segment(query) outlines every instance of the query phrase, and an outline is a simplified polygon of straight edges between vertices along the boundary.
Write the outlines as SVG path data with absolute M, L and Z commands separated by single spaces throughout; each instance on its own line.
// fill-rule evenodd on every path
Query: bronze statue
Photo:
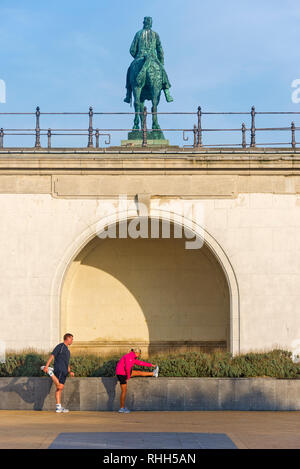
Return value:
M 131 103 L 133 93 L 135 112 L 143 113 L 144 101 L 148 100 L 152 101 L 152 113 L 156 113 L 160 98 L 161 92 L 163 89 L 167 102 L 174 101 L 169 92 L 171 85 L 164 67 L 164 55 L 159 36 L 156 32 L 152 31 L 152 17 L 144 17 L 143 29 L 136 33 L 130 48 L 130 54 L 135 58 L 128 69 L 126 83 L 127 93 L 124 102 Z M 156 114 L 153 114 L 152 129 L 160 129 Z M 135 116 L 133 129 L 139 129 L 139 114 Z M 140 114 L 141 125 L 143 126 L 143 115 Z

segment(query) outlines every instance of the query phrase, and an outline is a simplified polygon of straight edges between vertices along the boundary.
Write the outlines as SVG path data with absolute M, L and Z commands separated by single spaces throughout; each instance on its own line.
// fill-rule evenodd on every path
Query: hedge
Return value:
M 159 356 L 152 356 L 145 360 L 151 363 L 158 364 L 160 369 L 159 376 L 164 377 L 235 377 L 239 378 L 256 377 L 291 378 L 300 378 L 300 365 L 293 362 L 291 352 L 283 350 L 273 350 L 265 353 L 247 353 L 232 357 L 231 353 L 218 351 L 213 353 L 191 352 L 177 355 Z M 31 377 L 46 376 L 40 367 L 45 364 L 50 354 L 26 351 L 22 353 L 8 353 L 5 363 L 0 363 L 0 377 L 9 377 L 24 376 Z M 71 369 L 77 377 L 110 377 L 115 375 L 116 365 L 120 357 L 105 358 L 95 355 L 73 355 L 70 361 Z M 147 367 L 136 366 L 133 368 L 148 371 Z

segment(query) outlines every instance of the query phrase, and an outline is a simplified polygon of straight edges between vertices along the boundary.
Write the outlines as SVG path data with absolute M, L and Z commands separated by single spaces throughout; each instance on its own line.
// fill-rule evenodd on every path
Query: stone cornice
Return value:
M 216 150 L 206 149 L 199 150 L 181 149 L 174 151 L 160 150 L 123 150 L 119 148 L 110 150 L 96 149 L 92 150 L 82 149 L 0 149 L 0 174 L 132 174 L 136 173 L 159 174 L 192 174 L 199 173 L 204 174 L 213 173 L 218 174 L 223 173 L 230 174 L 292 174 L 299 175 L 300 169 L 300 149 L 254 149 L 238 150 L 220 149 Z

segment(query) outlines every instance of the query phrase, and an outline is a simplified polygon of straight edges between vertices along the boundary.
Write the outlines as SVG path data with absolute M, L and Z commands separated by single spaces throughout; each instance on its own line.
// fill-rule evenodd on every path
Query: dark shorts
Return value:
M 127 375 L 116 375 L 121 385 L 122 384 L 127 384 Z M 132 374 L 132 370 L 131 369 L 130 375 Z
M 66 372 L 58 369 L 54 369 L 54 374 L 57 378 L 60 384 L 65 384 L 66 379 L 68 374 L 64 373 Z

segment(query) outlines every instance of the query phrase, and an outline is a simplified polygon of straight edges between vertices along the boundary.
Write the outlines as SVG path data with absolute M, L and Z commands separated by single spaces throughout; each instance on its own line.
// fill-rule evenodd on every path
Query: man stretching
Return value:
M 63 338 L 64 342 L 57 345 L 52 352 L 45 366 L 42 366 L 41 369 L 51 377 L 53 381 L 56 386 L 56 412 L 59 413 L 65 412 L 69 412 L 69 410 L 62 407 L 61 404 L 61 395 L 68 373 L 69 373 L 72 378 L 74 374 L 70 369 L 69 363 L 70 357 L 70 352 L 68 347 L 72 344 L 73 340 L 73 335 L 69 333 L 66 333 Z M 55 359 L 54 364 L 54 369 L 49 366 L 53 359 Z

